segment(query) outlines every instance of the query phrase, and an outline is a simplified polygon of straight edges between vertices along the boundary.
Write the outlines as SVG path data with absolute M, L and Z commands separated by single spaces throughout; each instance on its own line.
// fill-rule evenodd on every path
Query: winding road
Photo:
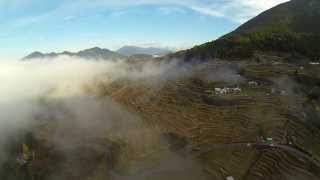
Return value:
M 303 150 L 298 148 L 291 145 L 281 144 L 272 144 L 260 142 L 243 142 L 239 143 L 219 144 L 212 145 L 204 148 L 187 148 L 187 151 L 191 153 L 195 156 L 199 156 L 203 154 L 207 153 L 213 150 L 219 149 L 232 148 L 236 148 L 243 147 L 261 149 L 279 149 L 298 156 L 302 158 L 306 159 L 311 162 L 320 167 L 320 162 L 314 157 L 309 153 Z

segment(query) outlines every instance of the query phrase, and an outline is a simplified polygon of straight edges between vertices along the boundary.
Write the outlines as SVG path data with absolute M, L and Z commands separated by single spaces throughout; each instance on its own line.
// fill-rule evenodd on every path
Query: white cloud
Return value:
M 247 1 L 239 0 L 234 0 L 236 4 L 237 3 L 238 3 L 242 5 L 243 6 L 245 6 L 257 9 L 258 10 L 262 11 L 277 5 L 281 3 L 287 2 L 289 0 L 245 0 Z
M 189 7 L 193 10 L 205 15 L 217 17 L 224 17 L 225 15 L 221 12 L 220 12 L 217 10 L 210 8 L 195 6 L 194 6 Z
M 49 14 L 41 14 L 43 15 L 35 16 L 30 16 L 21 18 L 17 20 L 13 23 L 14 27 L 20 27 L 32 24 L 35 24 L 41 22 L 45 20 L 49 17 Z
M 168 15 L 173 14 L 182 14 L 186 13 L 185 9 L 177 7 L 166 6 L 164 7 L 160 7 L 159 10 L 162 14 Z
M 214 0 L 209 1 L 197 0 L 170 0 L 134 0 L 136 1 L 128 0 L 117 1 L 113 0 L 91 0 L 90 2 L 90 6 L 103 6 L 109 8 L 120 8 L 136 6 L 143 5 L 155 5 L 166 6 L 166 8 L 172 5 L 171 10 L 175 10 L 180 9 L 175 13 L 181 13 L 181 8 L 177 8 L 179 7 L 186 8 L 207 16 L 219 17 L 223 17 L 238 23 L 242 23 L 257 15 L 262 12 L 279 4 L 290 0 L 220 0 L 222 1 Z M 85 4 L 89 2 L 88 0 L 80 1 Z
M 277 5 L 289 1 L 287 0 L 244 0 L 246 1 L 240 0 L 230 0 L 229 2 L 223 5 L 222 5 L 220 9 L 222 14 L 224 14 L 227 18 L 239 23 L 242 23 L 259 14 L 266 10 L 271 8 Z
M 24 24 L 32 23 L 46 20 L 48 15 L 56 16 L 63 15 L 62 19 L 68 17 L 72 17 L 79 13 L 87 12 L 91 10 L 94 11 L 98 11 L 102 9 L 108 9 L 112 10 L 116 13 L 118 11 L 123 12 L 125 8 L 136 6 L 145 5 L 157 5 L 161 6 L 163 12 L 169 13 L 182 13 L 184 10 L 186 8 L 207 16 L 219 17 L 223 17 L 236 22 L 241 23 L 272 7 L 284 2 L 286 2 L 289 0 L 218 0 L 182 0 L 125 0 L 82 0 L 74 1 L 64 0 L 65 3 L 60 3 L 60 6 L 50 12 L 40 15 L 33 17 L 24 18 L 21 20 L 23 25 Z M 23 0 L 21 1 L 14 0 L 10 2 L 6 0 L 0 0 L 0 7 L 7 4 L 11 4 L 11 6 L 19 6 L 19 1 L 20 3 L 20 7 L 37 0 Z
M 114 18 L 118 18 L 129 13 L 129 11 L 127 10 L 117 10 L 119 11 L 115 11 L 110 14 L 110 17 Z
M 63 18 L 65 21 L 69 21 L 75 19 L 77 17 L 75 16 L 69 15 L 71 16 L 67 16 Z

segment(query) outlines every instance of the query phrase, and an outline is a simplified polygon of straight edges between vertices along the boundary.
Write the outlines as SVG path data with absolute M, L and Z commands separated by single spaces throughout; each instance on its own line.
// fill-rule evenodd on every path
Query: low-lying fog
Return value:
M 150 129 L 144 125 L 139 116 L 129 111 L 109 97 L 102 97 L 90 90 L 98 83 L 103 83 L 107 84 L 122 78 L 145 81 L 153 77 L 159 77 L 159 81 L 153 84 L 159 86 L 164 79 L 187 75 L 186 68 L 178 67 L 176 63 L 163 64 L 148 62 L 138 68 L 133 68 L 129 63 L 122 61 L 94 61 L 64 56 L 52 59 L 37 59 L 26 61 L 0 61 L 0 80 L 1 84 L 0 93 L 0 166 L 7 160 L 7 146 L 16 137 L 31 131 L 39 139 L 44 138 L 54 147 L 65 154 L 66 159 L 71 161 L 78 147 L 90 146 L 99 152 L 109 151 L 103 145 L 95 144 L 91 139 L 115 139 L 125 143 L 129 153 L 140 155 L 156 149 L 166 144 L 156 131 Z M 151 165 L 153 161 L 149 159 L 145 163 L 141 162 L 132 176 L 118 174 L 116 179 L 142 179 L 154 176 L 153 172 L 164 177 L 162 173 L 168 171 L 173 178 L 181 174 L 186 179 L 198 179 L 205 176 L 196 162 L 191 159 L 182 158 L 178 155 L 170 152 L 158 153 L 157 165 Z M 34 129 L 43 121 L 48 127 L 45 132 Z M 63 172 L 52 175 L 52 179 L 58 179 L 62 177 Z M 81 167 L 74 167 L 77 171 L 82 171 Z M 183 175 L 182 171 L 188 172 Z
M 87 172 L 94 174 L 98 167 L 90 164 L 91 160 L 107 165 L 110 161 L 110 154 L 114 148 L 121 148 L 120 166 L 128 168 L 126 172 L 101 170 L 109 176 L 112 175 L 113 179 L 198 179 L 207 179 L 207 175 L 199 162 L 188 155 L 170 151 L 170 145 L 157 128 L 148 127 L 139 115 L 117 102 L 111 97 L 101 94 L 101 85 L 105 87 L 114 82 L 136 82 L 143 83 L 159 91 L 166 82 L 180 78 L 198 78 L 205 82 L 223 82 L 232 86 L 247 83 L 247 79 L 238 74 L 243 65 L 217 62 L 209 64 L 187 65 L 176 60 L 160 62 L 156 60 L 152 61 L 136 62 L 120 60 L 116 61 L 108 60 L 89 60 L 65 56 L 50 59 L 36 59 L 25 61 L 0 61 L 0 80 L 1 84 L 0 93 L 0 168 L 7 163 L 12 142 L 19 142 L 19 138 L 30 131 L 36 139 L 43 142 L 63 155 L 66 164 L 52 172 L 48 176 L 50 180 L 61 180 L 68 179 L 67 174 L 76 174 L 80 176 Z M 289 95 L 297 93 L 292 90 L 297 85 L 286 79 L 275 79 L 274 83 L 279 88 L 284 90 Z M 84 167 L 83 160 L 89 164 Z M 119 144 L 113 146 L 114 141 Z M 72 173 L 68 168 L 72 167 Z

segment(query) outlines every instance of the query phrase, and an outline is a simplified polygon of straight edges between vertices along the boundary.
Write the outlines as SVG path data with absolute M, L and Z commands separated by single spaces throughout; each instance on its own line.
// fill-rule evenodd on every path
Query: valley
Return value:
M 32 53 L 16 61 L 0 61 L 0 95 L 0 180 L 195 180 L 320 180 L 320 25 L 320 4 L 318 0 L 279 0 L 264 2 L 254 0 L 250 1 L 217 1 L 142 1 L 121 3 L 100 1 L 62 2 L 49 9 L 35 2 L 30 5 L 31 9 L 25 15 L 15 8 L 20 3 L 0 3 L 0 7 L 10 8 L 13 13 L 4 11 L 10 22 L 3 29 L 7 32 L 0 36 L 8 46 L 2 52 L 2 57 L 19 55 L 17 51 Z M 209 38 L 213 40 L 206 43 L 194 45 Z M 31 12 L 42 9 L 36 17 Z M 230 33 L 222 36 L 221 32 L 228 29 Z M 75 51 L 65 51 L 65 46 Z M 99 45 L 115 49 L 100 48 Z
M 121 115 L 103 106 L 108 112 L 115 113 L 115 118 L 117 122 L 114 127 L 119 133 L 112 134 L 108 127 L 95 129 L 94 125 L 83 132 L 81 127 L 72 127 L 75 122 L 71 121 L 69 132 L 59 129 L 59 118 L 54 115 L 44 119 L 38 118 L 43 123 L 38 123 L 34 130 L 36 145 L 32 145 L 35 160 L 31 160 L 28 164 L 28 174 L 35 174 L 31 177 L 45 178 L 49 174 L 60 173 L 59 179 L 121 179 L 176 178 L 197 179 L 201 176 L 205 179 L 224 179 L 230 176 L 236 179 L 290 179 L 293 175 L 299 179 L 317 179 L 320 159 L 319 142 L 320 131 L 314 122 L 319 116 L 319 108 L 318 95 L 313 98 L 309 96 L 311 91 L 319 82 L 313 74 L 318 70 L 320 66 L 310 65 L 298 65 L 282 63 L 261 64 L 238 62 L 228 62 L 221 60 L 198 65 L 191 68 L 187 67 L 189 74 L 181 76 L 161 76 L 143 77 L 138 79 L 122 78 L 108 83 L 100 82 L 86 90 L 102 101 L 109 98 L 131 114 L 139 118 L 139 122 L 128 129 L 122 129 L 121 123 L 129 123 Z M 72 143 L 72 155 L 58 149 L 51 144 L 52 136 L 57 133 L 57 138 L 65 138 L 67 143 Z M 210 78 L 211 72 L 219 72 L 226 71 L 227 79 L 218 77 Z M 190 161 L 190 166 L 173 165 L 173 167 L 163 168 L 172 163 L 172 159 L 178 158 L 175 163 L 186 163 Z M 63 106 L 53 106 L 49 102 L 48 107 L 50 111 L 66 111 Z M 216 89 L 231 89 L 237 87 L 238 91 L 227 91 L 222 93 Z M 87 164 L 86 168 L 77 166 L 77 164 Z M 158 173 L 153 173 L 153 169 L 160 169 Z M 101 119 L 98 124 L 108 123 Z M 134 68 L 139 69 L 141 63 Z M 48 163 L 38 167 L 41 163 Z

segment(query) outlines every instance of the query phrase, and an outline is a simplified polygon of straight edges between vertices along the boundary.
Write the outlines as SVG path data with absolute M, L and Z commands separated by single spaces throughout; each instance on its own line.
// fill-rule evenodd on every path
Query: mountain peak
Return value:
M 42 58 L 46 55 L 38 51 L 34 51 L 36 52 L 33 52 L 27 56 L 22 59 L 37 59 Z
M 98 47 L 95 47 L 91 48 L 83 50 L 84 51 L 103 51 L 107 50 L 110 51 L 110 50 L 103 48 Z

